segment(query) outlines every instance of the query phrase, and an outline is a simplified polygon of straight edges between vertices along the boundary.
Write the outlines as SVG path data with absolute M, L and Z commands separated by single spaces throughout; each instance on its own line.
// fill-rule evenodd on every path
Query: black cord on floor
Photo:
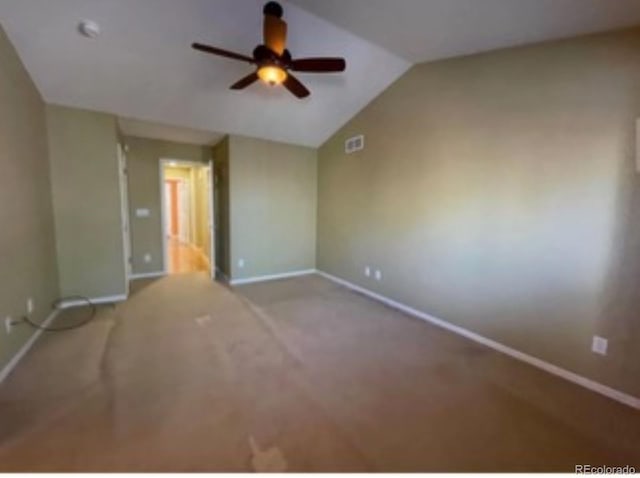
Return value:
M 71 296 L 59 299 L 52 304 L 52 308 L 57 309 L 61 303 L 70 300 L 79 300 L 86 303 L 90 310 L 86 318 L 78 324 L 74 324 L 70 326 L 54 327 L 44 327 L 40 324 L 31 321 L 28 316 L 23 316 L 22 319 L 27 324 L 36 329 L 48 332 L 60 332 L 67 331 L 79 328 L 85 325 L 94 319 L 97 313 L 97 307 L 89 298 L 82 296 Z

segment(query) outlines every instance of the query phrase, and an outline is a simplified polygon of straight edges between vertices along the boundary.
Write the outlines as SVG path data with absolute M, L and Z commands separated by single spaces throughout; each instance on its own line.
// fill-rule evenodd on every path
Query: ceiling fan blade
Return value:
M 254 63 L 254 59 L 250 57 L 236 53 L 221 49 L 211 46 L 197 43 L 193 43 L 191 47 L 196 50 L 232 59 L 243 61 L 250 63 Z
M 230 88 L 236 90 L 240 90 L 245 88 L 253 83 L 259 79 L 259 78 L 256 72 L 253 73 L 243 78 L 237 82 L 233 84 Z
M 298 98 L 304 98 L 310 95 L 309 91 L 299 80 L 289 73 L 286 79 L 283 84 L 288 90 Z
M 283 54 L 286 47 L 287 31 L 287 23 L 280 18 L 267 14 L 264 18 L 264 44 L 272 51 L 280 56 Z
M 290 69 L 294 71 L 303 72 L 328 73 L 345 71 L 346 67 L 346 61 L 342 58 L 307 58 L 303 59 L 292 60 Z

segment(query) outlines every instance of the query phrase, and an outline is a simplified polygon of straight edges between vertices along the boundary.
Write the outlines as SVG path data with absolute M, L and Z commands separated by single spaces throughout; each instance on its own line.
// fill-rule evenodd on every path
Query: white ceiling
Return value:
M 162 140 L 199 145 L 216 145 L 225 135 L 220 133 L 194 129 L 159 123 L 126 118 L 119 118 L 118 121 L 119 128 L 124 135 L 145 138 Z
M 298 5 L 412 62 L 422 62 L 464 55 L 513 46 L 527 44 L 632 26 L 640 23 L 640 0 L 320 0 L 290 0 Z
M 0 21 L 47 102 L 114 113 L 139 135 L 164 139 L 193 138 L 210 141 L 209 132 L 238 134 L 311 146 L 321 145 L 327 138 L 408 69 L 412 63 L 640 24 L 640 0 L 296 0 L 282 1 L 289 26 L 289 48 L 295 56 L 345 56 L 348 64 L 347 73 L 336 75 L 297 75 L 313 91 L 310 98 L 300 101 L 284 90 L 256 84 L 241 92 L 229 91 L 228 86 L 251 71 L 248 65 L 191 51 L 190 43 L 197 41 L 248 54 L 261 40 L 263 0 L 0 0 Z M 96 21 L 102 26 L 102 35 L 94 41 L 81 37 L 75 29 L 82 18 Z
M 312 92 L 310 99 L 298 100 L 282 88 L 273 89 L 258 83 L 241 92 L 228 90 L 231 84 L 252 71 L 250 65 L 193 51 L 189 45 L 197 41 L 248 54 L 262 41 L 262 0 L 0 0 L 0 21 L 42 94 L 47 102 L 108 112 L 120 116 L 202 130 L 245 135 L 311 146 L 318 146 L 411 66 L 408 62 L 294 5 L 283 3 L 289 27 L 289 48 L 295 57 L 318 56 L 345 56 L 349 68 L 345 74 L 318 75 L 296 74 Z M 97 40 L 90 40 L 80 36 L 75 29 L 80 19 L 92 19 L 102 26 L 102 34 Z

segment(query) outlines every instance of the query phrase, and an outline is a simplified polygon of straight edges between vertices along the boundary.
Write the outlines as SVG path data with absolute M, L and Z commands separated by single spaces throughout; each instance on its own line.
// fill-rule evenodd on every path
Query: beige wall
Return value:
M 328 141 L 319 151 L 318 265 L 320 269 L 545 360 L 640 396 L 640 218 L 639 177 L 634 171 L 634 125 L 640 113 L 640 31 L 635 30 L 497 52 L 414 67 Z M 366 135 L 366 150 L 351 156 L 343 153 L 345 138 L 362 133 Z M 590 353 L 592 335 L 601 334 L 610 339 L 610 356 L 603 358 Z M 384 272 L 381 283 L 363 276 L 367 264 Z
M 117 296 L 126 293 L 123 244 L 121 228 L 121 211 L 117 154 L 116 119 L 110 115 L 58 106 L 47 105 L 47 114 L 49 153 L 51 173 L 61 295 L 81 295 L 93 298 Z
M 26 312 L 26 301 L 30 296 L 35 302 L 34 320 L 42 321 L 51 310 L 51 303 L 59 296 L 49 172 L 47 157 L 45 106 L 38 92 L 1 27 L 0 28 L 0 115 L 0 223 L 2 227 L 0 234 L 0 317 L 2 324 L 0 332 L 0 372 L 32 334 L 34 330 L 22 325 L 14 328 L 11 334 L 7 335 L 4 328 L 4 318 L 8 316 L 19 317 Z
M 229 140 L 230 174 L 230 213 L 231 279 L 241 279 L 304 270 L 315 268 L 315 260 L 317 185 L 317 153 L 314 149 L 236 136 L 231 136 Z M 245 260 L 245 268 L 239 268 L 239 259 Z
M 127 159 L 129 186 L 129 196 L 131 231 L 132 253 L 132 269 L 134 274 L 154 273 L 164 271 L 162 244 L 161 201 L 160 182 L 160 159 L 171 159 L 207 162 L 211 157 L 211 148 L 202 146 L 131 137 L 126 137 L 126 143 L 129 148 Z M 138 218 L 135 213 L 138 208 L 150 209 L 150 217 L 144 218 Z M 151 262 L 147 263 L 143 260 L 146 253 L 151 255 Z

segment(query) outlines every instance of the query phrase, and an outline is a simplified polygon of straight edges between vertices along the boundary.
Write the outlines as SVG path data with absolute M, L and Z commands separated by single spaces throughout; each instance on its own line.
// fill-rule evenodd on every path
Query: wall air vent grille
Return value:
M 359 135 L 348 139 L 345 142 L 345 151 L 348 155 L 364 149 L 364 135 Z

